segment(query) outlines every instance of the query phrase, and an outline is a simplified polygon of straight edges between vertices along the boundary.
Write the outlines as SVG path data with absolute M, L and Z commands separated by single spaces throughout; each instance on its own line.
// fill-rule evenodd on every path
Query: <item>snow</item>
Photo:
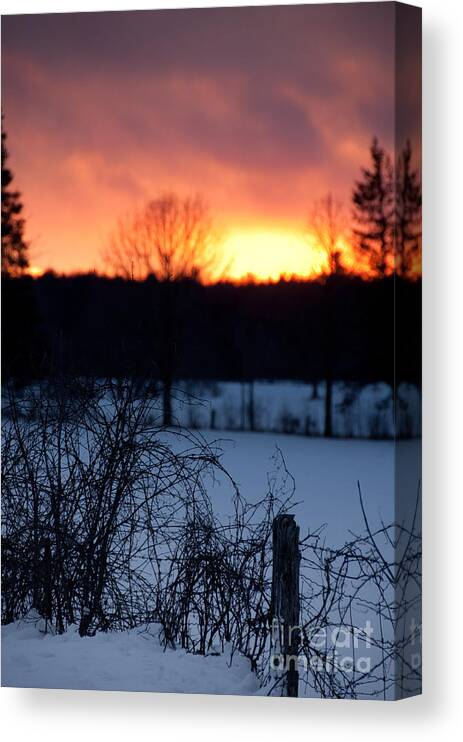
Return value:
M 33 620 L 6 625 L 2 630 L 2 683 L 6 686 L 225 694 L 263 694 L 247 659 L 235 654 L 231 663 L 230 650 L 219 656 L 201 656 L 189 654 L 180 649 L 163 651 L 158 639 L 158 628 L 153 625 L 118 633 L 100 633 L 90 638 L 81 638 L 73 627 L 61 636 L 44 635 Z M 298 504 L 293 510 L 303 535 L 309 529 L 313 531 L 326 523 L 324 534 L 328 546 L 339 546 L 364 529 L 359 503 L 357 481 L 361 484 L 364 502 L 372 527 L 395 520 L 395 449 L 393 441 L 331 440 L 293 435 L 241 432 L 222 433 L 207 430 L 199 434 L 209 442 L 214 442 L 223 451 L 222 462 L 248 500 L 258 502 L 267 492 L 269 477 L 282 475 L 275 471 L 275 451 L 280 451 L 295 482 L 295 499 Z M 227 477 L 217 475 L 207 483 L 215 511 L 224 517 L 232 512 L 233 489 Z M 401 450 L 412 460 L 419 460 L 420 441 L 402 441 Z M 180 449 L 185 445 L 184 439 L 173 432 L 168 434 L 172 444 Z M 415 493 L 416 482 L 410 478 L 410 486 Z
M 203 656 L 188 654 L 183 650 L 163 649 L 159 642 L 157 625 L 151 625 L 125 632 L 98 633 L 95 637 L 81 638 L 74 626 L 61 636 L 41 633 L 41 623 L 31 616 L 25 620 L 2 627 L 2 685 L 12 687 L 66 688 L 71 689 L 144 691 L 241 695 L 252 695 L 258 691 L 258 683 L 247 659 L 235 654 L 231 663 L 230 652 L 216 656 Z
M 312 384 L 293 381 L 270 381 L 261 380 L 253 382 L 254 429 L 263 432 L 273 432 L 319 436 L 323 434 L 325 385 L 321 382 L 315 391 Z M 251 389 L 250 383 L 222 382 L 177 381 L 173 393 L 173 404 L 174 416 L 178 423 L 187 427 L 203 429 L 212 427 L 218 430 L 245 430 L 250 428 L 249 409 Z M 335 436 L 350 438 L 392 438 L 394 434 L 392 388 L 384 382 L 362 386 L 337 381 L 333 386 L 333 429 Z M 415 437 L 420 434 L 421 420 L 421 397 L 417 388 L 409 384 L 401 384 L 398 390 L 400 430 L 408 437 Z
M 325 536 L 332 546 L 339 545 L 350 539 L 350 531 L 363 530 L 357 482 L 361 485 L 363 500 L 374 525 L 394 520 L 394 502 L 395 450 L 393 441 L 328 440 L 299 436 L 235 432 L 223 435 L 214 431 L 203 431 L 202 435 L 208 442 L 217 441 L 223 452 L 221 460 L 238 485 L 242 494 L 250 501 L 258 501 L 264 496 L 268 486 L 267 477 L 275 471 L 274 455 L 277 447 L 283 455 L 287 468 L 295 481 L 295 499 L 298 504 L 294 511 L 302 532 L 309 527 L 312 531 L 326 523 Z M 227 480 L 218 476 L 208 485 L 215 511 L 224 515 L 230 513 L 232 489 Z M 408 441 L 401 444 L 408 447 L 410 453 L 419 452 L 419 441 Z

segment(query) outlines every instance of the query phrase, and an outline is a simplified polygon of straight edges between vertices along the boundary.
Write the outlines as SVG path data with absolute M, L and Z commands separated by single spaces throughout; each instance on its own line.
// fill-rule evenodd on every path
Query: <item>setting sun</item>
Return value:
M 36 278 L 42 276 L 44 272 L 43 268 L 37 265 L 30 265 L 28 269 L 27 268 L 27 272 L 31 277 Z
M 224 245 L 224 253 L 230 256 L 230 263 L 226 272 L 226 277 L 234 281 L 240 281 L 251 278 L 261 281 L 276 281 L 283 277 L 309 277 L 321 272 L 323 265 L 323 257 L 314 245 L 295 232 L 287 231 L 273 231 L 255 229 L 232 232 L 226 239 Z

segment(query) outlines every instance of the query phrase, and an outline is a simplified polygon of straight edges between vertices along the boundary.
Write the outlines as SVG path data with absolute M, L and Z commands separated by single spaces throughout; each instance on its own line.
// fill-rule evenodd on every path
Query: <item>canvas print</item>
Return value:
M 421 693 L 421 10 L 398 2 L 23 15 L 2 17 L 2 681 L 4 686 L 355 699 L 397 700 Z

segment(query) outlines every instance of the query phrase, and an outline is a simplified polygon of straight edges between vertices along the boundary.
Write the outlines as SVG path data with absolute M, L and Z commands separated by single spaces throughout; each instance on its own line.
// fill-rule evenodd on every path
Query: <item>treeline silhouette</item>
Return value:
M 330 357 L 330 374 L 333 379 L 363 383 L 382 381 L 392 384 L 394 380 L 394 336 L 400 343 L 399 381 L 420 384 L 420 329 L 421 282 L 391 277 L 368 281 L 354 275 L 333 275 L 319 280 L 239 285 L 228 283 L 203 285 L 191 279 L 169 283 L 171 325 L 169 340 L 173 379 L 215 379 L 248 381 L 258 379 L 294 379 L 316 382 L 326 380 L 326 316 L 335 317 L 337 322 L 330 322 L 330 346 L 336 350 Z M 4 324 L 3 345 L 4 375 L 24 380 L 64 374 L 107 377 L 136 377 L 162 380 L 165 351 L 164 317 L 165 283 L 150 276 L 144 282 L 93 275 L 59 276 L 49 273 L 37 279 L 26 277 L 4 282 L 3 290 L 17 310 L 9 314 L 9 322 Z M 400 324 L 395 326 L 394 301 L 400 308 Z M 327 281 L 332 289 L 326 292 Z

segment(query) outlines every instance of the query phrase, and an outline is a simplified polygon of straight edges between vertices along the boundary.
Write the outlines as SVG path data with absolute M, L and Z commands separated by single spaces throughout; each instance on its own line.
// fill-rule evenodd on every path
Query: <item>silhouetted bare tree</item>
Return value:
M 220 235 L 215 227 L 208 207 L 200 196 L 180 198 L 176 193 L 166 193 L 155 199 L 150 201 L 140 210 L 119 221 L 116 229 L 110 237 L 108 246 L 103 253 L 103 258 L 108 269 L 117 275 L 127 278 L 143 279 L 152 273 L 159 281 L 171 281 L 189 278 L 205 282 L 218 273 L 221 267 Z
M 152 274 L 162 283 L 160 314 L 160 333 L 161 354 L 159 364 L 163 387 L 163 410 L 164 426 L 172 425 L 172 387 L 175 370 L 175 356 L 178 339 L 175 317 L 175 283 L 185 279 L 191 279 L 203 282 L 218 274 L 221 268 L 220 236 L 214 225 L 209 209 L 200 196 L 181 198 L 173 193 L 166 193 L 158 198 L 148 202 L 144 208 L 120 221 L 103 254 L 103 258 L 108 268 L 117 275 L 127 278 L 143 279 Z
M 346 224 L 341 202 L 335 199 L 329 191 L 325 196 L 313 203 L 307 227 L 307 236 L 311 241 L 315 238 L 317 246 L 327 260 L 324 269 L 325 280 L 323 287 L 324 302 L 321 312 L 323 328 L 323 352 L 325 371 L 325 398 L 324 437 L 331 437 L 333 429 L 332 414 L 333 369 L 336 348 L 336 318 L 332 310 L 331 294 L 335 277 L 345 272 L 346 268 L 342 261 L 342 240 L 346 232 Z
M 342 240 L 346 233 L 346 222 L 341 202 L 335 198 L 329 191 L 325 196 L 313 203 L 307 227 L 307 236 L 315 239 L 316 243 L 326 260 L 325 274 L 331 275 L 343 272 L 347 268 L 343 265 L 342 258 L 343 247 Z

